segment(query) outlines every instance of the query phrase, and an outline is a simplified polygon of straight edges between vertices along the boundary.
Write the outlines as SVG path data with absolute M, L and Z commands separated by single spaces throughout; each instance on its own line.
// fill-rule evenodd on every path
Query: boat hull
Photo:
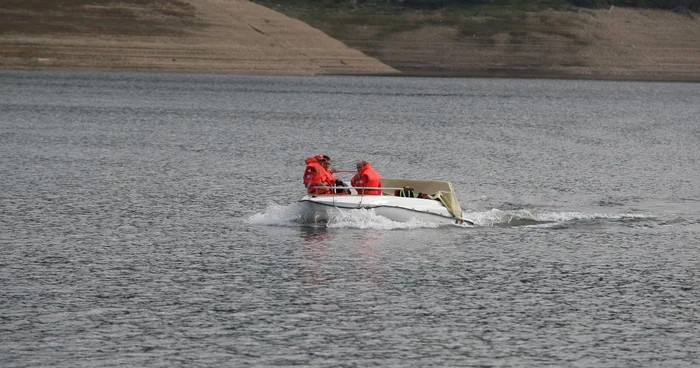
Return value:
M 373 210 L 375 214 L 397 222 L 406 222 L 414 220 L 428 223 L 447 224 L 463 224 L 465 220 L 454 217 L 449 212 L 439 201 L 428 199 L 397 197 L 393 196 L 332 195 L 328 196 L 305 196 L 299 202 L 304 209 L 304 217 L 310 221 L 328 221 L 332 211 L 346 211 Z

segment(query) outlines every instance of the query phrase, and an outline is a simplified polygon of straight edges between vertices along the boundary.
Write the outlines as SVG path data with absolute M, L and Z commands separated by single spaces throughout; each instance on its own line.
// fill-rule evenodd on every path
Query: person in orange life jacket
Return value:
M 330 194 L 331 190 L 325 187 L 331 186 L 332 184 L 328 182 L 328 178 L 326 174 L 326 171 L 321 164 L 325 160 L 320 154 L 315 156 L 309 157 L 305 160 L 306 166 L 303 177 L 303 182 L 309 194 Z M 313 188 L 319 186 L 323 188 Z
M 335 168 L 330 167 L 331 163 L 331 159 L 328 155 L 323 155 L 324 161 L 320 164 L 326 171 L 327 182 L 337 187 L 346 187 L 347 185 L 341 180 L 334 178 L 333 174 L 338 172 L 339 170 Z M 336 194 L 350 194 L 349 189 L 336 188 L 335 191 Z
M 329 156 L 327 155 L 323 155 L 323 160 L 320 164 L 326 171 L 326 177 L 328 178 L 328 182 L 330 183 L 334 183 L 335 181 L 333 174 L 338 172 L 338 169 L 329 167 L 331 166 L 331 160 Z
M 354 187 L 381 187 L 381 182 L 379 174 L 373 169 L 367 161 L 361 160 L 356 163 L 356 167 L 358 172 L 352 179 L 350 184 Z M 371 195 L 381 195 L 381 189 L 358 189 L 358 194 Z

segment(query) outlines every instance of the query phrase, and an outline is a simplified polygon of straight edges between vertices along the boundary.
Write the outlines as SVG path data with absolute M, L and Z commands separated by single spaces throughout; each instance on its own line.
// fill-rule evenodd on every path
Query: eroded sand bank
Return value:
M 394 74 L 396 70 L 352 48 L 297 20 L 246 0 L 187 0 L 194 8 L 196 21 L 176 32 L 112 32 L 108 29 L 99 31 L 43 33 L 30 32 L 3 32 L 0 36 L 0 68 L 13 69 L 59 69 L 145 71 L 213 73 L 318 75 L 323 74 Z M 118 20 L 123 27 L 125 22 L 133 22 L 134 26 L 157 22 L 156 17 L 166 18 L 170 15 L 155 14 L 151 8 L 125 5 L 121 11 L 103 11 L 103 17 L 116 17 L 128 11 L 129 16 Z M 58 16 L 50 19 L 62 19 Z

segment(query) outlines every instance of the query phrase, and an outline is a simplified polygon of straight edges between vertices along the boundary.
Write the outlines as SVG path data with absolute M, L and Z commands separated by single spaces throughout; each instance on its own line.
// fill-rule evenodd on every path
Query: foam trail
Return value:
M 595 213 L 590 214 L 574 212 L 547 212 L 538 214 L 535 218 L 539 221 L 561 221 L 580 220 L 603 219 L 611 219 L 616 220 L 628 218 L 640 219 L 653 218 L 656 216 L 649 214 L 631 213 L 617 214 Z
M 296 203 L 293 203 L 287 206 L 279 205 L 275 203 L 269 203 L 264 213 L 258 213 L 253 215 L 248 218 L 248 222 L 252 224 L 282 226 L 299 226 L 303 224 L 302 217 L 302 209 L 300 205 Z
M 535 210 L 528 210 L 524 209 L 503 211 L 498 209 L 490 209 L 492 210 L 481 212 L 465 212 L 464 217 L 472 221 L 478 226 L 555 226 L 562 223 L 581 220 L 610 219 L 610 220 L 655 218 L 650 214 L 631 213 L 619 214 L 592 213 L 570 212 L 538 212 Z

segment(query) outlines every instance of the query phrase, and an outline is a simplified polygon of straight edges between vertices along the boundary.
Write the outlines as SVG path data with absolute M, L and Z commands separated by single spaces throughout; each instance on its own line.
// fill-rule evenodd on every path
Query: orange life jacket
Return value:
M 331 185 L 327 182 L 326 171 L 317 161 L 314 157 L 310 157 L 305 160 L 306 166 L 303 177 L 303 181 L 308 193 L 311 194 L 329 194 L 331 193 L 330 189 L 318 188 L 312 188 L 315 186 L 329 186 Z
M 334 186 L 335 184 L 335 179 L 332 173 L 324 167 L 321 165 L 320 165 L 323 169 L 325 183 L 326 181 L 330 186 Z
M 356 183 L 363 187 L 381 187 L 381 183 L 379 174 L 372 168 L 368 162 L 358 173 L 360 178 Z M 373 195 L 380 195 L 382 194 L 380 189 L 366 189 L 364 190 L 360 189 L 358 194 Z

